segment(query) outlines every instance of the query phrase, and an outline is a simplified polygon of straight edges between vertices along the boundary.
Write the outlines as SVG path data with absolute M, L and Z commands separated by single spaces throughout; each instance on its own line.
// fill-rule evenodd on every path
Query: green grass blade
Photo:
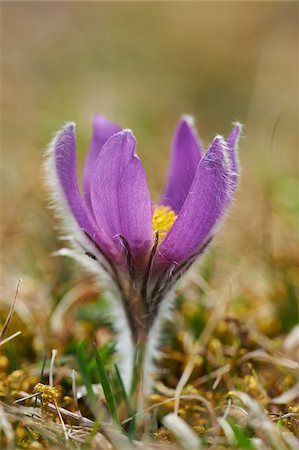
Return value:
M 101 382 L 104 394 L 106 401 L 107 407 L 111 415 L 111 416 L 116 423 L 120 425 L 120 422 L 113 393 L 110 384 L 108 376 L 101 357 L 100 353 L 97 349 L 95 345 L 94 344 L 96 362 L 98 374 Z
M 82 378 L 84 384 L 87 390 L 88 396 L 90 400 L 90 401 L 94 402 L 98 399 L 97 398 L 93 390 L 91 381 L 89 373 L 87 369 L 87 362 L 84 355 L 85 355 L 85 345 L 83 341 L 78 344 L 77 349 L 77 359 L 79 368 Z
M 116 374 L 117 381 L 120 391 L 121 396 L 124 401 L 125 405 L 126 405 L 127 413 L 129 416 L 133 414 L 133 410 L 131 406 L 130 401 L 124 386 L 122 378 L 117 365 L 115 364 L 114 366 Z
M 136 422 L 134 414 L 135 414 L 128 396 L 124 386 L 122 378 L 117 365 L 115 365 L 115 371 L 116 375 L 117 383 L 119 387 L 121 396 L 125 404 L 127 412 L 127 416 L 132 418 L 128 423 L 128 436 L 131 442 L 136 438 Z

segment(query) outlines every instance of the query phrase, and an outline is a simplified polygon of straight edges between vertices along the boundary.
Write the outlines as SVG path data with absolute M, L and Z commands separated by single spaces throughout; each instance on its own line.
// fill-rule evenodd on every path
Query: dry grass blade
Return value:
M 50 413 L 53 413 L 58 416 L 58 410 L 62 417 L 70 423 L 74 424 L 75 425 L 81 425 L 90 429 L 94 427 L 95 423 L 94 421 L 85 417 L 83 417 L 64 408 L 56 406 L 52 403 L 48 403 L 47 408 Z M 26 392 L 19 392 L 22 396 L 22 398 L 17 400 L 17 401 L 21 401 L 21 400 L 33 398 L 34 397 L 30 395 Z M 41 406 L 41 402 L 38 398 L 37 402 L 37 406 Z
M 76 412 L 79 416 L 82 416 L 81 412 L 79 408 L 78 401 L 78 397 L 76 381 L 76 372 L 73 368 L 72 373 L 72 391 L 74 403 L 74 405 Z
M 16 332 L 5 339 L 1 341 L 0 342 L 0 347 L 8 342 L 18 336 L 23 332 L 20 331 L 18 331 Z
M 158 402 L 142 410 L 130 417 L 129 417 L 121 422 L 122 426 L 123 425 L 129 422 L 134 418 L 142 415 L 146 413 L 155 409 L 173 402 L 176 400 L 176 397 L 174 396 L 160 402 Z M 185 394 L 187 395 L 182 395 L 181 394 L 180 399 L 185 400 L 196 400 L 204 404 L 206 407 L 210 415 L 213 422 L 216 423 L 216 419 L 215 412 L 211 405 L 210 404 L 203 396 L 195 394 Z
M 2 340 L 8 329 L 14 312 L 18 298 L 18 296 L 19 288 L 20 284 L 23 280 L 20 278 L 18 281 L 16 290 L 13 304 L 6 319 L 3 327 L 0 334 L 0 344 Z
M 11 424 L 6 415 L 5 411 L 0 402 L 0 431 L 2 430 L 7 439 L 8 447 L 14 448 L 15 439 L 15 436 L 13 428 Z
M 271 402 L 271 403 L 280 404 L 285 404 L 299 397 L 299 380 L 293 387 L 288 390 L 284 392 L 279 396 L 272 399 Z
M 59 418 L 59 419 L 62 426 L 66 442 L 67 441 L 69 441 L 69 438 L 67 429 L 62 417 L 62 415 L 59 409 L 56 400 L 54 404 Z
M 56 349 L 52 349 L 52 355 L 50 363 L 49 378 L 49 384 L 52 388 L 54 385 L 54 367 L 55 359 L 57 354 L 57 350 Z
M 68 441 L 63 442 L 61 435 L 64 431 L 62 425 L 52 420 L 47 420 L 35 412 L 32 407 L 19 406 L 17 407 L 5 404 L 3 404 L 3 411 L 5 412 L 6 418 L 9 424 L 15 422 L 13 421 L 21 422 L 26 429 L 30 429 L 37 433 L 47 442 L 51 443 L 51 448 L 69 449 L 73 448 L 78 449 L 78 444 L 85 444 L 88 440 L 91 437 L 96 448 L 103 450 L 112 450 L 112 446 L 108 439 L 102 433 L 98 432 L 91 436 L 91 432 L 91 428 L 83 425 L 79 426 L 66 424 L 65 427 L 69 437 Z M 54 406 L 53 413 L 56 406 L 52 405 L 53 408 Z M 15 446 L 11 445 L 12 450 Z M 1 415 L 1 408 L 0 410 L 0 417 Z M 39 445 L 37 448 L 41 448 Z
M 259 403 L 247 394 L 243 392 L 231 392 L 230 395 L 233 398 L 238 398 L 245 405 L 248 410 L 249 414 L 248 418 L 251 425 L 255 430 L 260 430 L 264 433 L 267 444 L 271 448 L 279 450 L 289 450 L 290 447 L 293 450 L 297 450 L 299 447 L 299 441 L 296 437 L 286 430 L 282 433 L 280 433 L 279 429 L 269 418 L 264 411 Z
M 163 423 L 172 433 L 180 444 L 182 449 L 189 450 L 199 450 L 202 448 L 201 443 L 198 436 L 192 428 L 180 417 L 174 413 L 170 413 L 163 418 Z
M 227 295 L 225 302 L 222 297 L 219 298 L 207 323 L 198 340 L 195 341 L 192 347 L 191 353 L 186 366 L 177 384 L 175 391 L 175 401 L 174 410 L 175 414 L 178 414 L 180 403 L 181 394 L 193 371 L 195 363 L 194 358 L 199 352 L 206 344 L 221 317 L 223 316 L 227 302 L 229 297 Z
M 229 444 L 233 446 L 236 446 L 237 444 L 234 432 L 231 426 L 225 418 L 218 418 L 218 422 L 222 429 L 226 437 Z
M 295 361 L 292 360 L 279 357 L 273 356 L 262 350 L 256 350 L 246 354 L 242 357 L 241 357 L 239 362 L 241 363 L 251 359 L 254 359 L 269 362 L 275 365 L 285 367 L 289 369 L 296 370 L 296 372 L 299 368 L 299 363 Z
M 33 398 L 35 398 L 41 395 L 42 393 L 40 392 L 35 393 L 30 395 L 28 395 L 22 398 L 15 400 L 15 404 L 23 402 L 27 400 L 29 400 Z

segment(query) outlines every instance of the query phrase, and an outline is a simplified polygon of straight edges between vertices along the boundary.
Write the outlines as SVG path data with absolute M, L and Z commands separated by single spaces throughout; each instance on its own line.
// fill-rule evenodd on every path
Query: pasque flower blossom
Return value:
M 93 132 L 83 171 L 83 193 L 79 190 L 76 171 L 76 153 L 75 124 L 67 123 L 49 145 L 46 167 L 48 184 L 51 188 L 53 203 L 63 223 L 71 245 L 69 249 L 62 249 L 61 253 L 72 256 L 81 262 L 98 277 L 102 287 L 110 294 L 113 320 L 118 336 L 118 349 L 122 358 L 121 368 L 126 386 L 130 384 L 133 361 L 134 345 L 142 343 L 146 344 L 145 370 L 148 371 L 158 340 L 161 321 L 168 311 L 174 296 L 175 284 L 205 250 L 217 231 L 232 201 L 238 181 L 239 170 L 237 148 L 241 127 L 237 122 L 226 140 L 218 134 L 206 152 L 204 152 L 191 118 L 184 115 L 178 123 L 173 139 L 168 176 L 164 191 L 159 203 L 153 202 L 150 195 L 143 166 L 135 152 L 136 140 L 131 130 L 121 128 L 100 115 L 96 115 L 93 124 Z

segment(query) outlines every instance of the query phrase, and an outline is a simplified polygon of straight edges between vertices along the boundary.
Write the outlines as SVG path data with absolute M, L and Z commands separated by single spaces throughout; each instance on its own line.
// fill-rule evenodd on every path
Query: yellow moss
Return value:
M 221 343 L 218 338 L 213 338 L 209 343 L 209 349 L 212 353 L 216 355 L 222 352 L 222 347 Z
M 217 325 L 216 329 L 216 333 L 220 335 L 220 336 L 227 333 L 228 331 L 228 325 L 224 320 L 220 320 L 218 324 Z
M 188 318 L 193 319 L 196 314 L 197 314 L 198 310 L 198 306 L 195 302 L 187 301 L 181 305 L 181 310 L 184 317 Z
M 29 449 L 36 448 L 42 448 L 41 443 L 37 440 L 39 440 L 39 434 L 31 429 L 29 429 L 21 424 L 20 424 L 16 427 L 15 432 L 15 436 L 18 448 L 31 448 Z
M 288 409 L 289 412 L 291 413 L 298 414 L 299 412 L 299 406 L 290 406 Z
M 199 434 L 205 434 L 206 430 L 204 426 L 199 425 L 195 425 L 193 428 L 195 432 L 196 431 Z
M 16 428 L 15 432 L 15 436 L 18 441 L 23 441 L 27 436 L 26 430 L 25 430 L 24 426 L 20 425 L 19 424 Z
M 297 418 L 298 417 L 292 417 L 292 416 L 285 420 L 284 419 L 284 424 L 291 432 L 295 434 L 296 437 L 299 437 L 299 424 Z M 299 406 L 295 405 L 297 406 L 291 406 L 288 408 L 288 412 L 293 414 L 296 415 L 299 413 Z
M 160 428 L 158 431 L 153 433 L 153 437 L 161 442 L 161 441 L 164 442 L 169 443 L 173 442 L 173 438 L 171 434 L 168 430 L 164 428 Z
M 64 396 L 63 399 L 64 403 L 67 405 L 73 405 L 73 401 L 74 401 L 72 397 L 68 396 Z
M 23 374 L 24 373 L 20 370 L 15 370 L 10 374 L 8 375 L 7 379 L 9 383 L 12 387 L 17 383 L 18 384 L 22 378 Z
M 0 355 L 0 369 L 1 371 L 5 371 L 8 367 L 9 366 L 9 362 L 8 358 L 4 355 Z
M 37 383 L 34 388 L 34 393 L 38 393 L 42 394 L 40 396 L 42 405 L 42 409 L 43 411 L 47 410 L 47 407 L 49 403 L 57 404 L 57 402 L 59 399 L 61 394 L 58 388 L 47 385 L 41 383 Z

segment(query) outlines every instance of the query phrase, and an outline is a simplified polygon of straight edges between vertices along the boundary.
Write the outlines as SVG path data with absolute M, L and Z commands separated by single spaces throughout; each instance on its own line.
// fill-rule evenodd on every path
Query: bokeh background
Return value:
M 77 123 L 78 159 L 81 169 L 91 132 L 91 120 L 94 112 L 101 112 L 114 121 L 133 130 L 138 140 L 138 152 L 145 165 L 151 191 L 157 200 L 165 178 L 171 136 L 178 119 L 183 112 L 194 115 L 202 141 L 208 145 L 216 133 L 228 135 L 233 121 L 238 120 L 246 126 L 240 143 L 242 171 L 241 185 L 232 211 L 213 247 L 209 257 L 213 259 L 213 279 L 209 281 L 215 289 L 230 289 L 233 298 L 240 300 L 240 311 L 246 303 L 251 303 L 253 320 L 263 320 L 263 326 L 270 326 L 277 332 L 290 329 L 298 319 L 294 288 L 298 279 L 298 218 L 299 206 L 297 178 L 298 159 L 298 2 L 13 2 L 2 2 L 2 11 L 2 181 L 1 218 L 2 239 L 2 301 L 11 303 L 19 276 L 23 278 L 20 294 L 23 320 L 33 320 L 41 325 L 53 309 L 53 291 L 57 303 L 62 295 L 74 286 L 79 286 L 86 277 L 73 263 L 50 255 L 61 246 L 55 235 L 53 214 L 48 210 L 42 172 L 43 154 L 48 142 L 65 121 L 72 120 Z M 286 314 L 286 322 L 280 323 L 277 319 L 285 303 L 292 305 Z

